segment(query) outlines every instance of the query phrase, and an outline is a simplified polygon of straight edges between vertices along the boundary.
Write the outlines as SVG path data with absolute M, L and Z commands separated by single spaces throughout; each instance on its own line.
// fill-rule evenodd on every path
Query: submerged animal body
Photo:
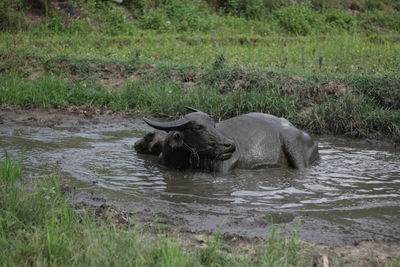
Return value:
M 144 118 L 145 122 L 156 129 L 168 132 L 162 144 L 162 151 L 160 155 L 161 162 L 168 167 L 179 169 L 198 169 L 219 172 L 227 172 L 235 168 L 248 169 L 275 167 L 288 167 L 300 169 L 308 167 L 319 157 L 317 143 L 306 133 L 296 128 L 286 119 L 263 113 L 250 113 L 242 115 L 217 123 L 207 114 L 192 108 L 188 108 L 192 112 L 178 120 L 170 122 L 159 122 Z

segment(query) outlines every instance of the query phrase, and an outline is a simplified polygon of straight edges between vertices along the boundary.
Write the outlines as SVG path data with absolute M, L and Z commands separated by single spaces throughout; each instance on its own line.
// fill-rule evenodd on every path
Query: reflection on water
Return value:
M 43 128 L 9 125 L 0 128 L 0 146 L 24 160 L 27 174 L 32 177 L 40 176 L 50 169 L 59 168 L 61 175 L 77 186 L 82 196 L 91 192 L 102 196 L 116 204 L 134 211 L 146 208 L 169 213 L 178 214 L 204 229 L 219 217 L 229 217 L 236 221 L 238 231 L 250 233 L 257 230 L 253 223 L 245 223 L 253 218 L 261 218 L 270 213 L 275 222 L 291 223 L 296 216 L 305 220 L 306 239 L 323 241 L 317 233 L 335 233 L 336 237 L 328 237 L 329 241 L 336 242 L 347 238 L 400 239 L 400 229 L 398 221 L 400 217 L 400 152 L 367 145 L 361 141 L 328 137 L 320 139 L 320 161 L 312 167 L 303 171 L 282 169 L 248 170 L 237 170 L 227 175 L 203 173 L 188 173 L 170 170 L 158 165 L 156 157 L 151 156 L 137 155 L 133 149 L 133 145 L 137 138 L 143 135 L 143 125 L 127 124 L 123 126 L 94 124 L 75 127 L 60 126 L 53 128 Z M 235 231 L 235 224 L 227 225 L 230 230 Z M 307 233 L 307 222 L 310 226 Z

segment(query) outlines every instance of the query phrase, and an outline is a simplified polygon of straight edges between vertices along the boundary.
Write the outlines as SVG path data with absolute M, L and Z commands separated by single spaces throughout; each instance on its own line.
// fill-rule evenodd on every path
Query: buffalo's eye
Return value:
M 217 144 L 218 143 L 213 140 L 208 140 L 208 145 L 212 146 L 216 146 Z
M 195 130 L 200 130 L 204 129 L 204 126 L 200 125 L 194 125 L 193 128 Z

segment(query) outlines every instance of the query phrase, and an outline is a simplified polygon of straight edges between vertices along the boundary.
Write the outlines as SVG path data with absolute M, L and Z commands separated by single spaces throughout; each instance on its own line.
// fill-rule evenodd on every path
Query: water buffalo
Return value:
M 226 172 L 235 168 L 248 169 L 275 167 L 288 167 L 300 169 L 310 166 L 318 157 L 318 147 L 316 142 L 306 133 L 296 128 L 286 119 L 262 113 L 249 113 L 216 123 L 208 114 L 192 108 L 186 107 L 192 112 L 175 121 L 165 122 L 160 122 L 144 118 L 145 122 L 152 127 L 167 132 L 162 143 L 161 163 L 169 167 L 179 169 L 198 169 L 219 172 Z

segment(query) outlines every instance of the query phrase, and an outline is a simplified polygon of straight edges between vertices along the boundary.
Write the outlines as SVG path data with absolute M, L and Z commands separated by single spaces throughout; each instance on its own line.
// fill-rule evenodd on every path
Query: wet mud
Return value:
M 284 169 L 236 170 L 226 175 L 207 173 L 190 173 L 171 170 L 159 165 L 156 157 L 149 155 L 137 155 L 132 145 L 150 129 L 136 115 L 104 114 L 96 110 L 27 110 L 3 109 L 0 113 L 0 147 L 22 160 L 29 178 L 34 179 L 53 172 L 58 172 L 66 185 L 64 190 L 73 191 L 77 202 L 96 207 L 101 217 L 101 209 L 116 213 L 117 224 L 152 222 L 163 225 L 172 231 L 192 233 L 221 231 L 226 237 L 267 238 L 272 226 L 278 227 L 288 235 L 298 228 L 300 240 L 327 245 L 337 244 L 354 245 L 364 244 L 369 241 L 399 244 L 400 237 L 400 151 L 389 144 L 384 145 L 359 140 L 325 136 L 318 138 L 321 158 L 313 167 L 302 171 Z

